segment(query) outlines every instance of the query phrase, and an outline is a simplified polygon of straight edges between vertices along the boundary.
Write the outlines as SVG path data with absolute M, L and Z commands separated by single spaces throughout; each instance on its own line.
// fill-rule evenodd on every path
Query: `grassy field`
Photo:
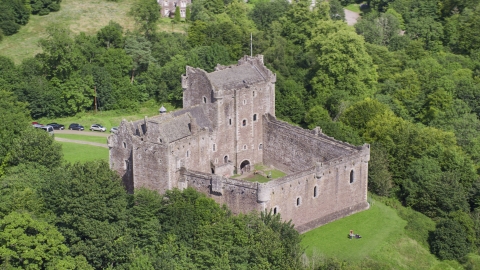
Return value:
M 373 201 L 370 209 L 328 224 L 308 232 L 303 235 L 302 245 L 305 249 L 308 257 L 312 260 L 323 257 L 334 257 L 351 265 L 356 265 L 363 269 L 461 269 L 459 264 L 455 262 L 440 262 L 424 247 L 411 238 L 407 236 L 404 229 L 407 222 L 398 216 L 395 210 L 379 202 Z M 350 240 L 347 233 L 353 229 L 355 234 L 360 234 L 363 238 Z
M 107 148 L 98 147 L 94 146 L 79 144 L 73 143 L 59 142 L 62 146 L 63 153 L 64 155 L 64 159 L 69 162 L 83 162 L 97 160 L 104 160 L 108 161 L 109 156 Z
M 56 133 L 55 136 L 55 137 L 68 139 L 75 140 L 85 141 L 99 143 L 106 144 L 107 140 L 107 138 L 105 137 L 89 136 L 83 135 L 81 133 L 77 135 L 75 134 L 60 134 Z
M 345 5 L 345 9 L 355 12 L 360 13 L 361 9 L 360 11 L 360 5 L 358 4 L 350 4 L 346 6 Z
M 104 0 L 84 0 L 80 1 L 70 0 L 62 0 L 60 11 L 51 13 L 45 16 L 31 15 L 29 22 L 26 26 L 22 26 L 19 32 L 11 36 L 6 36 L 0 44 L 0 55 L 10 57 L 17 64 L 21 63 L 25 58 L 32 57 L 41 52 L 41 48 L 37 45 L 40 39 L 47 37 L 46 29 L 49 25 L 56 24 L 68 27 L 75 34 L 83 32 L 89 35 L 94 35 L 100 29 L 107 25 L 111 20 L 120 24 L 125 30 L 134 30 L 135 24 L 134 19 L 127 14 L 136 0 L 120 0 L 116 2 Z M 160 31 L 173 32 L 186 32 L 187 24 L 183 23 L 176 24 L 172 24 L 170 19 L 164 18 L 158 22 L 158 28 Z

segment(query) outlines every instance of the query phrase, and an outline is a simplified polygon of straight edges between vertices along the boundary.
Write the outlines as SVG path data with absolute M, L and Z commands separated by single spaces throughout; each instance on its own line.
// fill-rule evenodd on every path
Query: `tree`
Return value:
M 29 126 L 29 113 L 26 104 L 18 101 L 17 97 L 12 94 L 12 93 L 0 90 L 0 141 L 2 142 L 0 145 L 0 177 L 3 173 L 3 170 L 9 163 L 12 157 L 12 152 L 15 142 L 15 138 L 19 137 Z
M 371 145 L 371 158 L 369 162 L 368 185 L 368 189 L 373 192 L 381 196 L 389 196 L 390 190 L 393 186 L 392 175 L 389 170 L 389 165 L 388 154 L 384 148 L 380 145 L 375 143 Z
M 117 174 L 109 169 L 109 165 L 103 161 L 98 161 L 81 164 L 66 165 L 64 169 L 47 181 L 40 191 L 45 204 L 56 216 L 55 224 L 60 232 L 64 235 L 72 255 L 84 255 L 89 263 L 96 268 L 105 268 L 109 266 L 116 266 L 126 262 L 128 252 L 132 247 L 130 238 L 127 233 L 126 210 L 128 197 Z
M 56 266 L 62 263 L 61 261 L 66 258 L 69 250 L 64 243 L 64 237 L 54 226 L 42 221 L 34 219 L 29 213 L 23 213 L 13 212 L 0 220 L 0 264 L 5 267 L 12 267 L 26 269 L 43 269 Z
M 356 100 L 371 96 L 375 93 L 377 76 L 376 69 L 372 62 L 371 57 L 367 54 L 363 38 L 347 28 L 342 22 L 327 22 L 318 26 L 316 30 L 317 35 L 309 42 L 309 46 L 312 50 L 316 58 L 315 75 L 311 81 L 314 99 L 311 100 L 320 104 L 326 104 L 330 98 L 336 109 L 330 109 L 331 113 L 338 113 L 339 100 Z
M 270 26 L 272 22 L 277 20 L 282 17 L 289 8 L 289 4 L 287 0 L 275 0 L 273 1 L 268 1 L 257 3 L 253 8 L 249 15 L 250 17 L 255 23 L 258 29 L 263 30 L 267 30 Z
M 147 39 L 155 32 L 156 28 L 156 24 L 160 17 L 160 5 L 154 0 L 141 0 L 133 4 L 129 14 L 134 17 L 134 19 L 137 25 L 138 30 L 144 34 Z
M 174 21 L 174 22 L 179 23 L 181 19 L 180 11 L 180 7 L 178 5 L 175 10 Z
M 135 77 L 136 71 L 147 68 L 149 63 L 154 60 L 151 54 L 151 44 L 146 38 L 139 36 L 130 36 L 126 38 L 125 45 L 125 52 L 132 58 L 133 66 L 131 70 L 131 83 L 133 83 Z
M 467 236 L 465 230 L 459 222 L 449 219 L 443 219 L 436 225 L 436 229 L 429 240 L 431 248 L 432 253 L 433 253 L 443 260 L 457 260 L 461 258 L 467 254 L 470 250 L 468 245 Z
M 15 166 L 20 164 L 35 163 L 50 168 L 58 167 L 62 162 L 63 154 L 61 150 L 61 145 L 55 142 L 52 136 L 50 136 L 46 131 L 30 128 L 22 132 L 22 133 L 19 137 L 15 138 L 11 156 L 11 164 Z
M 108 25 L 101 29 L 97 32 L 97 39 L 108 48 L 112 47 L 119 48 L 123 47 L 123 27 L 117 23 L 113 21 L 110 21 Z
M 79 67 L 86 63 L 86 59 L 81 53 L 75 43 L 70 30 L 62 26 L 53 25 L 47 28 L 48 37 L 39 41 L 41 47 L 43 51 L 43 54 L 38 55 L 42 60 L 45 66 L 49 78 L 56 77 L 62 81 L 67 80 L 74 71 L 79 69 Z

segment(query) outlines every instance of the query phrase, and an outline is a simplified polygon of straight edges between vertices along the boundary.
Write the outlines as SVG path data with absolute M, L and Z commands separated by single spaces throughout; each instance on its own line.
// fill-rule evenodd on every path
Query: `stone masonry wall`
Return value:
M 322 164 L 323 171 L 313 168 L 300 172 L 266 183 L 262 187 L 269 191 L 269 199 L 266 203 L 266 209 L 276 209 L 275 212 L 280 213 L 283 220 L 292 220 L 298 231 L 304 232 L 334 220 L 368 208 L 366 199 L 368 165 L 366 162 L 367 156 L 357 154 L 351 158 L 345 157 L 341 160 Z M 350 175 L 353 170 L 353 182 L 350 184 Z
M 183 187 L 191 187 L 213 199 L 220 204 L 226 204 L 234 214 L 247 213 L 255 210 L 259 211 L 263 210 L 260 204 L 257 203 L 257 183 L 248 182 L 246 181 L 226 178 L 216 175 L 209 174 L 188 170 L 182 170 L 182 178 L 181 182 L 184 182 Z
M 292 126 L 284 122 L 276 120 L 273 116 L 264 115 L 264 152 L 263 163 L 267 165 L 271 165 L 287 172 L 292 172 L 303 171 L 314 165 L 318 161 L 326 161 L 341 156 L 349 155 L 355 151 L 354 146 L 349 145 L 335 140 L 329 139 L 328 137 L 315 135 L 312 131 Z

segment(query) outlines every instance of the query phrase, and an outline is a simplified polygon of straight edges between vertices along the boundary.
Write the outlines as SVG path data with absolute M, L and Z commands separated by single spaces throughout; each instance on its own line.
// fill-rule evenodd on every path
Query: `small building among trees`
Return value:
M 180 13 L 180 17 L 182 18 L 186 18 L 187 8 L 187 6 L 191 4 L 191 0 L 157 0 L 158 3 L 161 7 L 161 13 L 162 17 L 173 17 L 177 8 L 178 7 L 179 7 Z

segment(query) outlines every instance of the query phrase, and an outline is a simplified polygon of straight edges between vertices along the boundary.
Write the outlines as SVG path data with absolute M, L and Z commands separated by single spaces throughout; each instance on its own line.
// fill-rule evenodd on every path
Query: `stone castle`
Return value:
M 245 56 L 236 65 L 226 66 L 217 65 L 215 71 L 210 73 L 198 68 L 187 67 L 182 79 L 184 109 L 132 122 L 122 121 L 117 133 L 110 136 L 108 142 L 111 168 L 120 174 L 128 191 L 133 192 L 135 188 L 145 187 L 162 193 L 169 189 L 191 187 L 205 194 L 221 204 L 225 204 L 235 213 L 243 213 L 251 211 L 272 211 L 280 214 L 284 220 L 292 220 L 298 232 L 304 232 L 334 220 L 368 208 L 367 197 L 368 164 L 370 153 L 369 145 L 355 146 L 336 140 L 322 133 L 319 127 L 309 131 L 275 119 L 275 89 L 276 75 L 264 66 L 262 55 L 254 57 Z M 267 169 L 282 171 L 286 175 L 263 183 L 248 181 L 250 175 L 254 175 L 259 164 Z

